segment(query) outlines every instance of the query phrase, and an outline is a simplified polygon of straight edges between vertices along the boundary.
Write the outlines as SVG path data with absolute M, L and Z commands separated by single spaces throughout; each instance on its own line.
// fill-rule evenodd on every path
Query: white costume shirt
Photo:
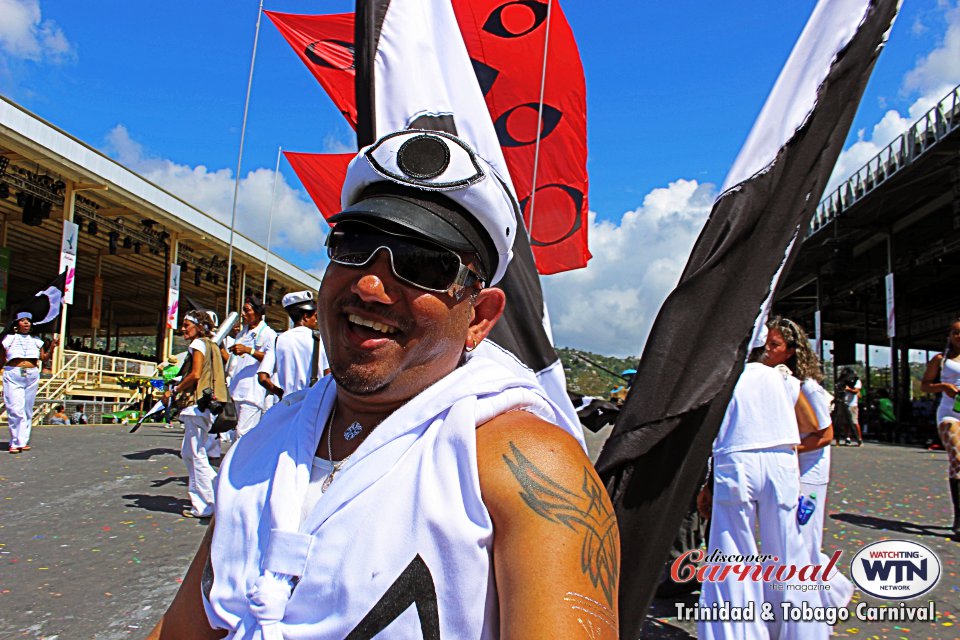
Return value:
M 218 480 L 216 526 L 211 546 L 212 585 L 204 571 L 204 604 L 212 627 L 229 629 L 228 638 L 281 638 L 288 640 L 347 637 L 362 622 L 379 617 L 384 638 L 424 638 L 414 601 L 434 603 L 437 617 L 424 619 L 443 638 L 499 638 L 499 612 L 492 562 L 493 524 L 480 494 L 475 432 L 477 425 L 508 410 L 524 409 L 553 422 L 558 410 L 534 381 L 516 375 L 487 358 L 473 358 L 393 413 L 371 433 L 347 461 L 305 519 L 301 516 L 318 443 L 335 400 L 337 390 L 330 375 L 311 388 L 284 398 L 225 457 Z M 288 576 L 300 576 L 292 593 Z
M 940 383 L 951 384 L 960 388 L 960 363 L 952 359 L 944 358 L 941 362 L 940 379 Z M 946 418 L 953 418 L 955 421 L 959 415 L 953 411 L 955 400 L 945 393 L 941 393 L 937 414 L 937 420 L 938 424 Z
M 852 408 L 858 406 L 859 393 L 862 388 L 862 382 L 858 379 L 852 388 L 855 389 L 855 392 L 845 392 L 845 401 L 848 406 Z
M 230 361 L 228 365 L 231 374 L 229 382 L 229 388 L 232 399 L 236 401 L 250 403 L 262 408 L 266 394 L 265 389 L 259 385 L 257 377 L 260 362 L 250 354 L 246 354 L 239 356 L 231 354 Z M 255 328 L 244 327 L 236 339 L 234 344 L 240 344 L 250 347 L 255 351 L 267 352 L 274 349 L 277 333 L 262 320 Z
M 312 369 L 315 342 L 312 330 L 304 326 L 298 326 L 284 332 L 278 336 L 273 354 L 275 361 L 275 369 L 274 380 L 275 384 L 283 389 L 285 394 L 292 393 L 309 386 Z M 318 377 L 322 377 L 325 370 L 329 367 L 322 342 L 319 346 Z
M 43 344 L 42 340 L 34 336 L 16 333 L 12 333 L 5 336 L 2 341 L 2 345 L 5 351 L 7 361 L 17 358 L 32 359 L 40 359 L 40 350 Z
M 814 451 L 798 453 L 798 459 L 801 477 L 801 482 L 808 484 L 825 484 L 829 483 L 830 459 L 830 444 Z M 831 396 L 815 380 L 808 378 L 802 384 L 801 390 L 815 413 L 820 431 L 829 427 L 832 423 L 830 411 Z
M 741 451 L 799 444 L 798 425 L 795 416 L 795 407 L 800 391 L 800 382 L 791 375 L 786 375 L 779 370 L 760 363 L 748 363 L 741 375 L 725 414 L 713 446 L 714 455 Z

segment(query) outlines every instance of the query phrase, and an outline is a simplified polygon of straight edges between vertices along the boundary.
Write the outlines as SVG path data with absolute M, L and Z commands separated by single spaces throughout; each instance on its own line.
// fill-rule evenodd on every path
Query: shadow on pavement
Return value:
M 171 476 L 163 479 L 151 481 L 151 488 L 159 488 L 172 483 L 176 483 L 185 487 L 188 487 L 188 476 Z
M 123 454 L 124 458 L 132 460 L 148 460 L 154 457 L 165 455 L 170 455 L 179 457 L 179 450 L 176 450 L 168 448 L 155 448 L 133 453 Z
M 156 512 L 170 513 L 180 515 L 183 510 L 190 507 L 190 503 L 188 499 L 161 495 L 128 494 L 122 496 L 124 500 L 129 500 L 131 503 L 124 506 L 138 508 Z
M 945 525 L 931 525 L 892 520 L 859 514 L 839 513 L 828 516 L 832 519 L 868 529 L 890 531 L 921 536 L 929 536 L 942 538 L 947 536 L 952 527 Z

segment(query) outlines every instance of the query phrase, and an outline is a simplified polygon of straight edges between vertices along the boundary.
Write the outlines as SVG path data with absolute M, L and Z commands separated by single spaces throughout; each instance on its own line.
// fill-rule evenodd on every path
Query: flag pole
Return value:
M 540 147 L 541 139 L 546 75 L 552 11 L 553 1 L 547 0 L 547 13 L 545 23 L 545 34 L 541 81 L 539 98 L 537 128 L 530 200 L 529 226 L 527 230 L 528 241 L 532 239 L 532 233 L 534 217 Z
M 229 315 L 231 306 L 231 284 L 233 251 L 239 187 L 246 126 L 251 92 L 261 19 L 263 11 L 263 0 L 260 0 L 256 25 L 252 57 L 250 67 L 241 129 L 240 144 L 233 197 L 230 230 L 227 269 L 225 315 Z
M 273 216 L 275 208 L 275 204 L 276 192 L 279 174 L 279 168 L 282 152 L 282 146 L 278 146 L 278 152 L 271 200 L 266 247 L 266 251 L 264 263 L 264 272 L 262 300 L 266 302 L 269 263 L 270 249 L 271 245 Z

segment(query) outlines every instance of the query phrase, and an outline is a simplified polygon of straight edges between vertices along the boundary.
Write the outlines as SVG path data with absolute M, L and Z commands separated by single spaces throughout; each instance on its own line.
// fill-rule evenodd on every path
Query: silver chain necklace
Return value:
M 336 475 L 352 455 L 352 453 L 339 462 L 334 462 L 332 454 L 332 425 L 337 405 L 335 400 L 327 426 L 327 438 L 328 458 L 333 467 L 330 473 L 321 485 L 321 492 L 325 493 L 332 483 Z

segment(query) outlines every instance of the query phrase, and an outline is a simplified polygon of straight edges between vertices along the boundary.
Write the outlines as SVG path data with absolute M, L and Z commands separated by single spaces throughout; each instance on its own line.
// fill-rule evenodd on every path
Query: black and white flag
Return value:
M 30 312 L 33 326 L 43 325 L 54 320 L 59 316 L 68 272 L 64 271 L 50 284 L 27 301 L 16 308 L 13 318 L 20 312 Z
M 898 0 L 819 0 L 750 134 L 697 241 L 678 284 L 661 308 L 647 341 L 630 394 L 596 465 L 611 494 L 621 529 L 622 553 L 620 594 L 621 638 L 637 638 L 671 543 L 704 472 L 713 442 L 754 335 L 762 325 L 779 276 L 800 244 L 840 152 L 866 84 L 898 10 Z
M 427 129 L 452 133 L 469 143 L 477 153 L 494 167 L 503 181 L 515 192 L 496 132 L 459 28 L 451 3 L 426 0 L 359 0 L 356 4 L 355 41 L 357 115 L 357 139 L 361 148 L 374 142 L 378 136 L 404 129 Z M 506 292 L 507 308 L 488 339 L 479 346 L 476 353 L 490 356 L 512 366 L 520 365 L 531 370 L 552 399 L 573 424 L 577 424 L 576 413 L 567 394 L 564 373 L 549 332 L 549 323 L 533 255 L 526 234 L 517 234 L 513 247 L 513 258 L 504 278 L 496 285 Z M 516 229 L 524 228 L 523 220 L 518 219 Z

